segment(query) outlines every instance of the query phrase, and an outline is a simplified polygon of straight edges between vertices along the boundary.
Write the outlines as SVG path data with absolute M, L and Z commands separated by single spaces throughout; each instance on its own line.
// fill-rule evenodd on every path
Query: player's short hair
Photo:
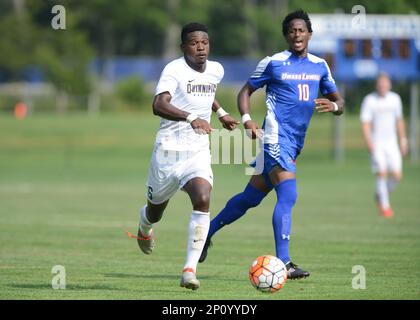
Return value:
M 301 9 L 298 10 L 288 14 L 284 19 L 282 23 L 282 31 L 284 36 L 286 36 L 288 32 L 290 22 L 295 19 L 301 19 L 305 21 L 309 33 L 313 33 L 311 22 L 309 17 L 307 13 Z
M 379 73 L 376 78 L 376 80 L 379 80 L 381 78 L 388 78 L 386 79 L 391 80 L 391 78 L 389 74 L 386 72 L 383 71 L 379 72 Z
M 192 32 L 198 31 L 202 31 L 203 32 L 208 33 L 208 27 L 203 24 L 196 22 L 191 22 L 193 23 L 189 23 L 183 26 L 181 33 L 181 40 L 184 45 L 187 39 L 187 35 Z

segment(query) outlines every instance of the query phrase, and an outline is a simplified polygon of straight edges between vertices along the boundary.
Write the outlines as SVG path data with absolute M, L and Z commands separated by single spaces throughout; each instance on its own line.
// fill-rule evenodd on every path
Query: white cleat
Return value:
M 200 287 L 200 283 L 198 279 L 196 277 L 194 272 L 188 271 L 184 271 L 181 279 L 180 286 L 189 289 L 196 290 Z
M 153 231 L 151 232 L 150 236 L 146 236 L 148 237 L 142 235 L 140 229 L 138 231 L 137 240 L 139 247 L 143 253 L 147 254 L 151 254 L 152 253 L 155 246 Z
M 151 228 L 150 233 L 147 237 L 141 233 L 140 226 L 142 222 L 141 216 L 144 211 L 146 207 L 145 205 L 141 210 L 140 213 L 140 219 L 138 232 L 137 236 L 137 240 L 139 247 L 143 253 L 147 254 L 151 254 L 152 253 L 155 246 L 154 234 L 152 229 Z

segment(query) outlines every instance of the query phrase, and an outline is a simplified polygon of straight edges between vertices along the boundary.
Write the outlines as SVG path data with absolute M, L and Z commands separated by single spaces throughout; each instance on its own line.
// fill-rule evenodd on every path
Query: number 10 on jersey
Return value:
M 307 84 L 298 84 L 299 96 L 299 101 L 308 101 L 309 99 L 309 85 Z

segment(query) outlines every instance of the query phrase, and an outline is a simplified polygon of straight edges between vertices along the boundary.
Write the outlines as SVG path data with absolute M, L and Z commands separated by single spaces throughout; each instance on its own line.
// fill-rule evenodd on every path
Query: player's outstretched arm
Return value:
M 235 119 L 228 114 L 221 106 L 217 100 L 215 99 L 212 105 L 212 110 L 217 113 L 219 120 L 224 128 L 230 131 L 234 130 L 236 127 L 240 122 Z
M 210 125 L 206 120 L 198 118 L 198 116 L 181 110 L 174 106 L 170 103 L 172 98 L 169 92 L 164 92 L 155 96 L 152 104 L 153 108 L 153 114 L 169 120 L 176 121 L 186 121 L 190 123 L 192 128 L 199 134 L 209 134 L 213 130 Z
M 316 99 L 314 101 L 316 105 L 316 110 L 320 113 L 332 112 L 335 115 L 340 115 L 344 113 L 344 100 L 337 91 L 329 94 L 325 95 L 326 98 L 322 98 Z

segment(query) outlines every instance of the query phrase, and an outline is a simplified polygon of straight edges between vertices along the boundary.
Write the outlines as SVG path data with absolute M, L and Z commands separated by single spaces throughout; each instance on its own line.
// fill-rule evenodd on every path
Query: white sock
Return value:
M 139 227 L 140 231 L 143 236 L 150 236 L 153 224 L 149 222 L 146 215 L 147 205 L 144 205 L 140 210 L 140 220 Z
M 205 243 L 209 229 L 210 223 L 210 212 L 195 211 L 195 209 L 192 213 L 189 224 L 189 231 L 187 249 L 187 256 L 185 264 L 183 269 L 191 269 L 195 272 L 197 267 L 198 261 Z
M 390 193 L 395 190 L 395 189 L 399 183 L 397 180 L 392 177 L 390 177 L 389 179 L 388 177 L 387 186 L 388 192 Z
M 390 207 L 388 190 L 387 183 L 387 179 L 382 177 L 377 177 L 376 182 L 376 192 L 379 198 L 379 202 L 382 207 L 384 208 L 388 208 Z

